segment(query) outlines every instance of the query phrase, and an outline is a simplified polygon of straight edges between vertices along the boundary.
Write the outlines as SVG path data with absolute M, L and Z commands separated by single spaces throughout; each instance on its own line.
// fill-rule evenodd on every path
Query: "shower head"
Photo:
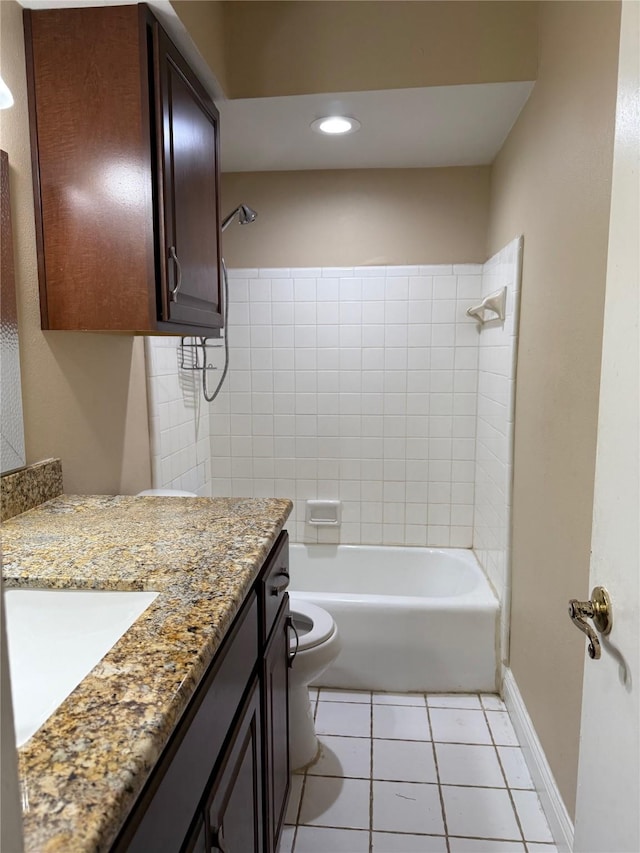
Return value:
M 243 225 L 253 222 L 257 216 L 257 212 L 246 205 L 241 204 L 236 208 L 226 217 L 224 219 L 221 226 L 221 231 L 224 232 L 231 223 L 237 213 L 239 224 Z

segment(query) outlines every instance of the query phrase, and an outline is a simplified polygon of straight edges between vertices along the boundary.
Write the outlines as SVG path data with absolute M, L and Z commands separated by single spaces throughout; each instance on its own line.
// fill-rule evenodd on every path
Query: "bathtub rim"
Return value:
M 331 592 L 320 590 L 296 590 L 294 577 L 288 591 L 306 600 L 321 599 L 335 603 L 339 602 L 357 604 L 382 605 L 386 602 L 402 609 L 420 608 L 430 610 L 453 609 L 472 610 L 476 609 L 499 610 L 500 602 L 489 580 L 472 549 L 417 546 L 399 546 L 316 543 L 290 543 L 290 562 L 293 553 L 309 549 L 314 550 L 328 547 L 334 550 L 338 558 L 340 549 L 347 553 L 377 551 L 412 552 L 412 556 L 421 551 L 436 556 L 454 557 L 464 563 L 474 574 L 479 582 L 472 590 L 458 595 L 435 596 L 396 594 L 391 592 L 385 594 L 360 592 Z

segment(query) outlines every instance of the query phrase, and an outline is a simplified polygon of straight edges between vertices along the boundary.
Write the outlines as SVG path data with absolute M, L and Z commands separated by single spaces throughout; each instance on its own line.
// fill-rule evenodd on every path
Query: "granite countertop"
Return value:
M 61 496 L 2 524 L 3 574 L 6 588 L 31 587 L 119 590 L 158 590 L 160 594 L 138 620 L 18 753 L 24 812 L 25 850 L 41 853 L 108 850 L 199 681 L 213 657 L 291 510 L 291 502 L 283 499 Z

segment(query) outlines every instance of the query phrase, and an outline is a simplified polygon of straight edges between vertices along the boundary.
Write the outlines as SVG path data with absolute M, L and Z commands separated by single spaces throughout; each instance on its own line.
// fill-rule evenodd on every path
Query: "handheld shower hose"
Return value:
M 222 374 L 214 391 L 210 395 L 207 385 L 207 375 L 206 362 L 203 366 L 202 375 L 202 388 L 204 397 L 207 402 L 213 402 L 219 394 L 226 377 L 229 365 L 229 331 L 228 326 L 229 296 L 228 275 L 225 261 L 223 256 L 221 260 L 223 277 L 224 295 L 224 346 L 225 360 Z M 237 214 L 239 223 L 243 225 L 252 223 L 257 218 L 257 212 L 242 203 L 222 221 L 221 232 L 225 231 Z M 201 343 L 206 354 L 206 337 L 201 337 Z

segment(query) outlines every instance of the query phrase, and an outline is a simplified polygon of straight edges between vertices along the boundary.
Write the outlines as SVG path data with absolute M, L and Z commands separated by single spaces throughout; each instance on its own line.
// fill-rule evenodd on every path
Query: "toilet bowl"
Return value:
M 318 678 L 335 659 L 341 647 L 338 631 L 332 616 L 321 608 L 297 597 L 295 593 L 289 592 L 292 624 L 294 628 L 290 641 L 290 653 L 293 658 L 290 671 L 289 688 L 289 746 L 291 769 L 297 770 L 313 761 L 318 754 L 318 744 L 309 697 L 309 684 Z

